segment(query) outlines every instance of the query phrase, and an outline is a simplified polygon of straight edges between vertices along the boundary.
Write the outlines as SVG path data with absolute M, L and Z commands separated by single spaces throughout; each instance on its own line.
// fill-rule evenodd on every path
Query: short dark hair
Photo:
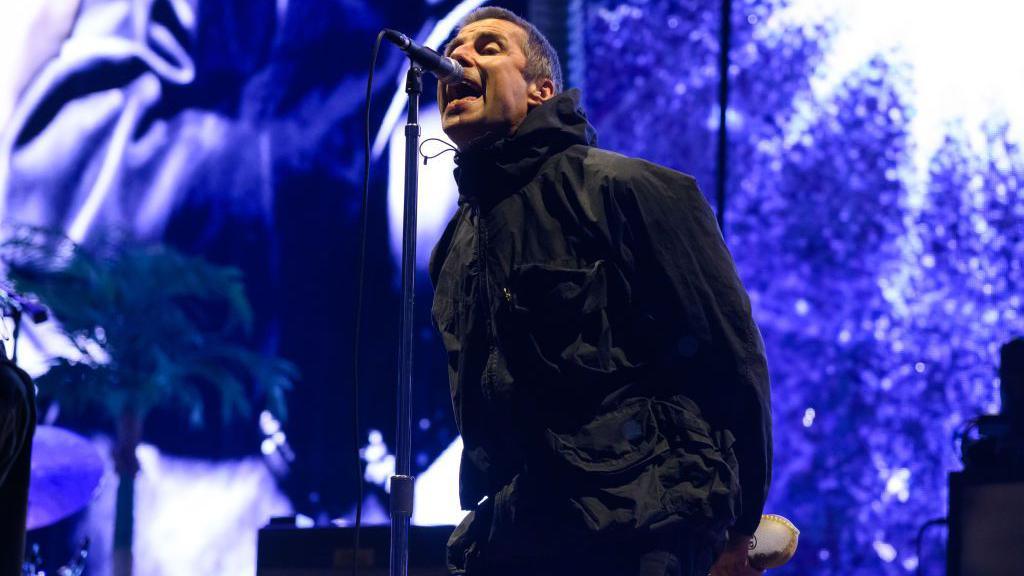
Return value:
M 527 40 L 523 49 L 527 62 L 526 69 L 524 75 L 527 80 L 532 81 L 541 78 L 550 78 L 554 85 L 556 94 L 563 90 L 562 74 L 559 57 L 552 45 L 536 26 L 509 10 L 501 7 L 483 7 L 473 11 L 460 21 L 457 30 L 473 22 L 488 19 L 495 19 L 508 21 L 517 25 L 527 33 Z

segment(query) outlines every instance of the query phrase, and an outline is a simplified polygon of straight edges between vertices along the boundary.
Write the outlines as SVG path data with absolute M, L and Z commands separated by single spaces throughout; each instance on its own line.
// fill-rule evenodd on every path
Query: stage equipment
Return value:
M 1013 481 L 994 481 L 973 476 L 968 472 L 955 472 L 950 474 L 949 536 L 947 554 L 947 576 L 1019 576 L 1024 573 L 1024 547 L 1020 546 L 1024 538 L 1024 479 Z
M 965 471 L 970 477 L 995 481 L 1024 481 L 1024 338 L 1017 338 L 1001 346 L 999 367 L 1001 407 L 1000 413 L 980 415 L 968 421 L 958 435 Z M 977 430 L 977 437 L 972 437 L 971 430 Z
M 84 508 L 92 499 L 103 475 L 104 467 L 99 453 L 89 441 L 74 433 L 58 427 L 41 425 L 36 428 L 32 449 L 27 524 L 28 531 L 50 525 Z
M 1024 438 L 1024 338 L 1017 338 L 1003 345 L 1000 350 L 1000 360 L 999 375 L 1000 379 L 1001 413 L 1008 422 L 1011 433 L 1019 439 Z
M 274 519 L 258 533 L 257 576 L 290 576 L 301 573 L 305 576 L 349 576 L 355 557 L 361 574 L 368 576 L 383 576 L 388 573 L 383 560 L 389 556 L 387 527 L 373 526 L 364 528 L 365 538 L 357 554 L 352 553 L 352 528 L 326 527 L 296 528 L 294 516 Z M 797 548 L 799 531 L 788 519 L 778 515 L 765 514 L 754 536 L 749 554 L 751 565 L 760 570 L 780 567 L 792 558 Z M 446 563 L 446 544 L 454 526 L 414 526 L 409 533 L 409 569 L 412 576 L 447 576 Z
M 86 568 L 89 552 L 90 540 L 86 537 L 80 544 L 78 549 L 73 555 L 67 564 L 60 567 L 53 573 L 57 576 L 81 576 L 84 572 Z M 47 576 L 47 574 L 43 569 L 44 565 L 38 544 L 33 544 L 30 553 L 23 564 L 22 569 L 21 576 Z
M 964 471 L 951 473 L 949 479 L 949 534 L 947 550 L 947 576 L 1017 576 L 1024 573 L 1024 548 L 1019 545 L 1024 539 L 1024 338 L 1017 338 L 1003 345 L 1000 351 L 1000 392 L 1002 407 L 999 414 L 979 416 L 971 420 L 958 434 L 964 466 Z M 977 429 L 977 437 L 972 437 L 971 431 Z
M 388 574 L 389 542 L 389 530 L 387 526 L 364 526 L 359 552 L 353 555 L 353 527 L 327 527 L 295 528 L 294 517 L 274 518 L 258 535 L 257 568 L 256 576 L 291 576 L 299 573 L 305 576 L 350 576 L 353 562 L 355 557 L 361 576 L 383 576 Z M 453 526 L 424 527 L 415 526 L 409 531 L 408 546 L 408 569 L 411 576 L 447 576 L 446 561 L 446 543 Z

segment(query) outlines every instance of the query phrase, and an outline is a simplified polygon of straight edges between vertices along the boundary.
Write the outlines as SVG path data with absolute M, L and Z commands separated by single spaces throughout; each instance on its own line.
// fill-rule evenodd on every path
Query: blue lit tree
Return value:
M 973 414 L 997 410 L 996 358 L 999 344 L 1024 331 L 1020 290 L 1024 280 L 1024 196 L 1020 188 L 1024 159 L 1004 120 L 991 120 L 984 128 L 988 138 L 977 150 L 968 145 L 967 127 L 955 127 L 930 160 L 926 179 L 915 171 L 909 121 L 913 113 L 909 69 L 891 54 L 879 55 L 848 75 L 830 95 L 812 92 L 810 82 L 830 44 L 834 26 L 790 22 L 783 13 L 789 1 L 734 2 L 726 237 L 748 289 L 765 339 L 772 373 L 776 451 L 774 482 L 768 509 L 791 516 L 803 530 L 798 557 L 776 573 L 828 575 L 906 574 L 918 567 L 913 538 L 922 522 L 945 513 L 947 472 L 960 466 L 951 444 L 952 432 Z M 688 0 L 593 2 L 588 6 L 588 106 L 604 146 L 695 174 L 707 194 L 714 188 L 720 6 Z M 922 566 L 927 574 L 942 566 L 941 547 L 931 540 Z
M 903 441 L 895 457 L 881 438 L 900 425 L 883 406 L 890 387 L 881 376 L 902 363 L 876 335 L 876 325 L 889 323 L 889 304 L 878 282 L 900 263 L 909 161 L 905 72 L 878 57 L 842 83 L 830 101 L 816 102 L 808 81 L 829 42 L 828 25 L 798 29 L 784 24 L 771 30 L 761 25 L 786 3 L 750 3 L 735 8 L 732 80 L 728 239 L 752 298 L 768 347 L 773 378 L 777 453 L 771 509 L 792 516 L 803 529 L 803 551 L 783 573 L 884 573 L 882 559 L 893 550 L 885 535 L 863 527 L 884 526 L 885 508 L 873 502 L 906 499 L 902 485 L 912 442 Z M 591 28 L 608 34 L 605 58 L 595 49 L 595 83 L 588 99 L 605 146 L 674 166 L 696 175 L 707 192 L 713 185 L 719 7 L 685 2 L 603 6 L 592 13 Z M 651 48 L 632 61 L 617 38 L 629 38 Z M 601 70 L 602 62 L 630 62 L 616 70 Z
M 876 447 L 890 428 L 878 372 L 895 360 L 875 336 L 875 325 L 887 315 L 888 305 L 877 281 L 899 262 L 898 241 L 904 233 L 902 217 L 907 195 L 903 174 L 910 162 L 907 128 L 909 109 L 905 96 L 905 71 L 877 57 L 838 87 L 832 97 L 803 119 L 806 129 L 792 129 L 779 153 L 753 157 L 765 184 L 741 194 L 744 209 L 731 212 L 736 232 L 730 236 L 739 266 L 745 271 L 769 350 L 773 378 L 777 452 L 773 508 L 793 516 L 802 527 L 804 552 L 792 566 L 793 573 L 854 573 L 862 565 L 867 573 L 882 574 L 874 548 L 887 542 L 863 526 L 883 526 L 882 510 L 870 504 L 885 492 L 888 478 L 904 464 Z
M 587 3 L 587 82 L 584 98 L 603 147 L 656 162 L 694 175 L 708 196 L 714 192 L 715 144 L 717 134 L 721 5 L 695 0 L 613 2 L 604 0 Z M 831 33 L 827 24 L 808 27 L 785 23 L 768 32 L 763 24 L 789 4 L 788 0 L 746 0 L 734 2 L 730 77 L 733 88 L 729 111 L 733 165 L 744 166 L 757 147 L 776 149 L 782 142 L 782 129 L 796 112 L 795 104 L 809 92 L 809 78 L 821 60 Z M 757 186 L 759 170 L 738 172 L 729 185 Z
M 892 281 L 895 318 L 892 340 L 907 343 L 908 362 L 914 366 L 890 377 L 914 405 L 914 413 L 906 418 L 908 426 L 915 426 L 921 445 L 916 466 L 911 468 L 911 486 L 914 491 L 907 514 L 920 520 L 945 514 L 947 471 L 961 466 L 950 440 L 955 430 L 972 416 L 998 409 L 998 385 L 995 379 L 999 344 L 1024 332 L 1021 309 L 1022 262 L 1024 258 L 1024 196 L 1019 185 L 1024 161 L 1018 145 L 1008 139 L 1006 122 L 990 122 L 986 128 L 987 138 L 983 152 L 972 150 L 962 127 L 954 126 L 931 160 L 924 205 L 914 218 L 914 233 L 908 241 L 907 270 Z M 942 566 L 942 549 L 935 545 L 927 549 L 923 564 L 932 569 Z
M 717 56 L 720 9 L 718 4 L 689 0 L 677 2 L 596 2 L 588 6 L 587 22 L 588 40 L 586 102 L 602 146 L 633 156 L 641 157 L 693 174 L 706 188 L 713 172 L 714 134 L 707 127 L 715 101 L 718 82 Z

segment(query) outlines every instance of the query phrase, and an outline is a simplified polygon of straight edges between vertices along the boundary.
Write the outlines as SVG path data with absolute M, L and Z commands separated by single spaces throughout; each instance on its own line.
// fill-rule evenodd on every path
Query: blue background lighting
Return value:
M 993 0 L 947 2 L 872 0 L 733 0 L 725 233 L 766 341 L 773 384 L 775 439 L 774 481 L 767 511 L 790 517 L 802 531 L 799 554 L 779 575 L 862 576 L 943 573 L 944 540 L 932 531 L 918 559 L 913 540 L 923 522 L 947 513 L 946 473 L 961 468 L 951 437 L 970 417 L 1000 410 L 996 369 L 999 344 L 1024 333 L 1024 70 L 1023 7 Z M 0 34 L 23 68 L 0 67 L 0 207 L 4 236 L 19 222 L 61 229 L 87 244 L 112 231 L 138 242 L 160 241 L 244 269 L 262 344 L 298 364 L 303 377 L 289 397 L 290 418 L 273 429 L 287 433 L 287 466 L 260 471 L 262 495 L 262 510 L 293 509 L 320 522 L 351 515 L 355 501 L 349 372 L 362 161 L 362 100 L 371 43 L 382 26 L 405 30 L 423 42 L 463 3 L 452 0 L 250 0 L 84 0 L 78 13 L 54 11 L 44 27 L 52 35 Z M 694 174 L 714 205 L 722 3 L 699 0 L 573 0 L 573 51 L 567 76 L 579 82 L 601 146 Z M 398 299 L 396 185 L 387 180 L 401 176 L 399 135 L 382 129 L 371 189 L 361 446 L 374 429 L 375 462 L 387 463 L 386 446 L 392 446 Z M 452 471 L 460 446 L 452 420 L 444 357 L 429 321 L 430 282 L 418 275 L 413 467 L 439 495 L 419 498 L 451 504 Z M 202 459 L 221 463 L 278 449 L 257 426 L 182 430 L 175 415 L 157 413 L 146 438 L 170 458 Z M 454 205 L 450 154 L 422 166 L 420 251 L 426 252 Z M 403 77 L 403 56 L 386 46 L 378 63 L 371 124 L 379 127 Z M 87 434 L 109 431 L 93 419 L 62 414 L 55 423 Z M 424 137 L 439 136 L 431 79 L 424 100 Z M 25 358 L 44 358 L 46 338 L 30 329 Z M 219 565 L 250 567 L 253 557 L 245 549 Z M 527 16 L 542 0 L 500 2 Z M 218 549 L 190 553 L 218 566 Z M 385 487 L 367 484 L 370 496 L 383 502 Z M 109 504 L 92 525 L 109 526 Z

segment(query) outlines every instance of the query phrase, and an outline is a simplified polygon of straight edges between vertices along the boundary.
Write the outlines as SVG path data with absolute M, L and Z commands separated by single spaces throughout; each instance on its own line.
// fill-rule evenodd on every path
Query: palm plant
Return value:
M 37 382 L 42 393 L 69 410 L 97 409 L 116 427 L 116 441 L 112 454 L 119 480 L 114 530 L 114 569 L 116 576 L 131 575 L 134 516 L 134 480 L 140 466 L 135 454 L 147 415 L 157 406 L 178 406 L 193 426 L 201 426 L 205 418 L 204 389 L 219 395 L 223 421 L 251 413 L 250 390 L 281 418 L 285 415 L 284 393 L 298 375 L 292 364 L 276 356 L 259 353 L 240 343 L 252 328 L 253 316 L 239 269 L 219 266 L 161 245 L 141 246 L 108 242 L 92 252 L 62 237 L 36 229 L 23 229 L 3 244 L 2 256 L 10 279 L 21 292 L 36 294 L 51 310 L 62 329 L 83 355 L 80 361 L 58 359 Z

